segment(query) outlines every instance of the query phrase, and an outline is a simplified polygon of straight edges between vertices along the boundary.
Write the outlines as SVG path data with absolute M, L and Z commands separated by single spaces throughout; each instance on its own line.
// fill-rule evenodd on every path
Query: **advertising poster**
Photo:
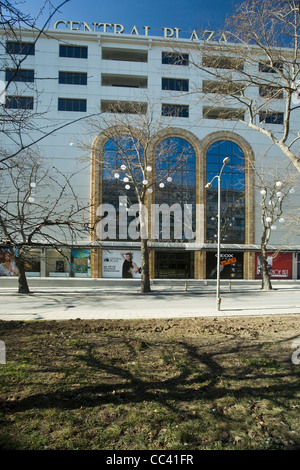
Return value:
M 71 272 L 72 276 L 79 277 L 91 277 L 90 261 L 91 251 L 90 249 L 72 249 L 71 252 Z
M 8 249 L 0 249 L 0 276 L 18 276 L 18 271 L 16 267 L 15 258 L 11 251 Z
M 269 270 L 271 279 L 292 279 L 292 253 L 281 253 L 276 256 L 270 252 L 267 257 L 268 269 Z M 255 274 L 256 279 L 261 279 L 261 265 L 259 257 L 259 253 L 256 253 L 256 276 Z
M 102 255 L 102 277 L 111 278 L 124 278 L 128 279 L 133 278 L 141 278 L 141 255 L 140 251 L 134 250 L 130 251 L 122 250 L 124 251 L 114 250 L 103 250 Z
M 220 279 L 243 279 L 243 253 L 239 252 L 230 252 L 228 253 L 220 253 Z M 207 252 L 206 257 L 206 270 L 208 279 L 217 279 L 217 255 L 214 253 Z

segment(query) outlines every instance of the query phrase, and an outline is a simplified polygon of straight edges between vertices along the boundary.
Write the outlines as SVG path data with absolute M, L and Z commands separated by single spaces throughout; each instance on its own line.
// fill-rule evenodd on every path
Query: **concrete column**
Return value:
M 40 264 L 41 262 L 40 269 L 40 273 L 41 277 L 46 277 L 46 249 L 44 248 L 41 249 Z

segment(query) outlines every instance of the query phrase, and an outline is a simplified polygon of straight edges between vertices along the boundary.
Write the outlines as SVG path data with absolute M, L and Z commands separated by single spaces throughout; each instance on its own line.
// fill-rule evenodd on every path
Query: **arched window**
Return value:
M 122 237 L 119 232 L 119 222 L 120 204 L 125 204 L 120 201 L 120 197 L 127 197 L 127 207 L 137 203 L 137 195 L 135 189 L 135 185 L 128 181 L 134 179 L 135 182 L 140 182 L 142 179 L 142 173 L 141 168 L 144 155 L 143 148 L 136 139 L 128 135 L 117 135 L 107 141 L 104 146 L 102 160 L 102 204 L 111 204 L 116 209 L 116 238 L 127 238 L 122 230 Z M 127 226 L 131 222 L 132 217 L 128 216 L 127 221 Z
M 176 214 L 172 212 L 170 214 L 171 219 L 170 236 L 164 235 L 169 233 L 163 230 L 163 220 L 160 220 L 159 230 L 156 234 L 156 239 L 176 239 L 180 238 L 185 239 L 191 239 L 191 232 L 195 230 L 196 206 L 196 161 L 195 152 L 192 146 L 187 140 L 177 137 L 170 137 L 165 139 L 158 145 L 156 153 L 156 193 L 155 202 L 160 205 L 165 204 L 170 208 L 177 203 L 178 210 Z M 175 230 L 176 222 L 178 230 Z M 181 227 L 181 238 L 179 227 Z
M 244 154 L 240 147 L 235 143 L 229 140 L 219 140 L 211 145 L 207 152 L 207 182 L 210 182 L 215 175 L 219 174 L 225 157 L 230 157 L 229 163 L 225 167 L 221 179 L 221 243 L 245 243 L 245 163 Z M 207 189 L 207 213 L 207 242 L 212 243 L 217 241 L 217 228 L 218 202 L 217 178 L 211 188 Z

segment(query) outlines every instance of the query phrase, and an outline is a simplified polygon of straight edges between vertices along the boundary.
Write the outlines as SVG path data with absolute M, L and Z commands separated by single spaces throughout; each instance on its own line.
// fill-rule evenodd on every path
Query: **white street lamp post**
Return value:
M 226 157 L 223 161 L 223 165 L 219 174 L 215 176 L 214 177 L 210 182 L 206 184 L 205 188 L 210 188 L 213 182 L 217 177 L 218 181 L 218 220 L 217 241 L 217 283 L 216 302 L 217 310 L 220 310 L 221 299 L 220 294 L 220 249 L 221 227 L 221 176 L 223 172 L 225 165 L 229 162 L 230 158 Z

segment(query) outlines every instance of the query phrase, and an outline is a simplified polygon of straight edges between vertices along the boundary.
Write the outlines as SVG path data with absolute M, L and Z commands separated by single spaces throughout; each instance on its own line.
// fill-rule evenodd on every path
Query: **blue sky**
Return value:
M 156 35 L 161 35 L 161 30 L 163 27 L 180 28 L 183 37 L 184 32 L 190 32 L 195 29 L 203 28 L 216 28 L 222 25 L 227 15 L 231 14 L 233 8 L 233 4 L 240 4 L 241 0 L 152 0 L 148 1 L 134 0 L 71 0 L 65 4 L 55 16 L 50 25 L 52 27 L 55 20 L 65 20 L 84 21 L 89 24 L 93 22 L 114 23 L 122 24 L 129 33 L 134 25 L 138 28 L 145 26 L 150 26 L 149 34 Z M 24 0 L 18 4 L 21 10 L 34 16 L 37 15 L 44 3 L 44 0 Z M 56 0 L 52 0 L 53 5 L 58 6 L 62 1 Z M 49 11 L 46 7 L 43 18 L 45 18 Z

